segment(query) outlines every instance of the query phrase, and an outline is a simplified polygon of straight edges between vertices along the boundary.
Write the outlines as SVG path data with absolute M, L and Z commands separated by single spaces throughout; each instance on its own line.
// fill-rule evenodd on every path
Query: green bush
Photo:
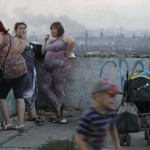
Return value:
M 74 144 L 73 139 L 69 140 L 70 139 L 64 140 L 54 140 L 50 139 L 50 142 L 49 140 L 47 144 L 43 144 L 39 149 L 40 150 L 73 150 L 74 148 Z

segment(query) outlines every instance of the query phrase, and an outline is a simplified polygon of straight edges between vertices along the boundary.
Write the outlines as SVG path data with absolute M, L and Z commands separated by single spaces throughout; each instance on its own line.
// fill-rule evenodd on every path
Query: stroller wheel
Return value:
M 149 130 L 146 128 L 144 132 L 145 141 L 146 140 L 148 140 Z
M 126 137 L 126 145 L 129 146 L 130 146 L 131 140 L 131 136 L 128 134 Z
M 147 141 L 147 145 L 150 145 L 150 135 L 148 135 Z
M 120 141 L 120 145 L 123 146 L 124 146 L 124 135 L 120 135 L 119 137 Z

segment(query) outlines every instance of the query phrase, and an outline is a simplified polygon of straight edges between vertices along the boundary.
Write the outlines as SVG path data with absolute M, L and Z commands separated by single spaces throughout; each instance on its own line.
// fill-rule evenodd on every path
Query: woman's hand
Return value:
M 27 42 L 26 34 L 22 34 L 18 37 L 15 37 L 16 46 L 17 46 L 19 52 L 22 53 L 25 49 Z
M 44 39 L 44 42 L 41 49 L 41 55 L 45 55 L 46 51 L 45 52 L 45 47 L 46 45 L 50 35 L 46 35 Z
M 46 44 L 48 40 L 50 35 L 46 35 L 44 39 L 44 41 Z
M 27 36 L 26 31 L 25 33 L 21 33 L 20 38 L 21 39 L 24 41 L 28 40 L 27 39 Z
M 75 59 L 76 61 L 76 57 L 74 53 L 73 52 L 69 52 L 71 53 L 66 54 L 69 59 L 73 62 Z

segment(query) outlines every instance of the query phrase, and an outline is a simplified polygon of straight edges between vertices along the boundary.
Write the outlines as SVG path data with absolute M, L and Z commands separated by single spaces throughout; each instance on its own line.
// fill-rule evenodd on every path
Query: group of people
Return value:
M 14 26 L 14 30 L 15 34 L 13 37 L 4 26 L 0 20 L 0 64 L 4 69 L 3 78 L 0 82 L 0 107 L 5 123 L 2 129 L 5 130 L 19 130 L 20 132 L 24 132 L 24 114 L 26 109 L 28 113 L 28 120 L 38 122 L 36 123 L 44 122 L 43 118 L 37 115 L 35 105 L 36 100 L 38 96 L 37 79 L 36 75 L 35 60 L 34 53 L 30 44 L 27 39 L 27 25 L 23 22 L 17 22 Z M 49 99 L 49 103 L 53 104 L 53 114 L 49 117 L 53 122 L 58 121 L 58 118 L 62 117 L 64 98 L 64 84 L 67 76 L 71 67 L 71 62 L 70 58 L 69 58 L 74 47 L 75 41 L 71 36 L 64 35 L 64 29 L 63 25 L 59 22 L 54 22 L 50 27 L 51 36 L 53 39 L 44 38 L 44 43 L 41 52 L 45 56 L 44 63 L 46 73 L 44 76 L 42 84 L 42 89 Z M 9 107 L 6 98 L 11 89 L 13 89 L 14 98 L 16 99 L 16 107 L 18 115 L 17 125 L 15 126 L 11 124 L 9 112 Z
M 28 120 L 32 121 L 41 122 L 45 121 L 41 117 L 36 114 L 35 104 L 38 93 L 34 54 L 30 45 L 27 40 L 27 25 L 23 22 L 16 23 L 14 27 L 15 36 L 10 35 L 0 20 L 0 66 L 4 66 L 4 71 L 3 78 L 0 82 L 0 107 L 5 123 L 3 130 L 19 130 L 20 132 L 24 132 L 24 114 L 26 109 L 28 113 Z M 44 75 L 41 87 L 44 93 L 48 98 L 50 103 L 53 107 L 53 112 L 50 116 L 50 121 L 54 123 L 66 123 L 62 118 L 64 103 L 64 85 L 68 74 L 71 67 L 71 58 L 73 47 L 74 49 L 75 41 L 71 36 L 64 35 L 64 29 L 63 25 L 59 22 L 53 22 L 50 27 L 51 36 L 47 35 L 45 36 L 44 43 L 41 50 L 41 54 L 45 55 L 44 60 L 44 67 L 46 72 Z M 107 79 L 102 79 L 98 82 L 97 82 L 92 92 L 92 96 L 94 100 L 94 105 L 89 108 L 84 112 L 80 118 L 78 125 L 76 129 L 75 140 L 75 150 L 101 150 L 108 131 L 110 131 L 116 150 L 120 150 L 120 146 L 119 141 L 117 130 L 115 124 L 115 113 L 112 109 L 113 105 L 115 101 L 115 96 L 118 91 L 116 85 Z M 11 124 L 9 113 L 9 109 L 8 104 L 6 100 L 8 94 L 11 89 L 13 89 L 13 93 L 16 100 L 16 105 L 18 116 L 17 125 L 15 126 Z

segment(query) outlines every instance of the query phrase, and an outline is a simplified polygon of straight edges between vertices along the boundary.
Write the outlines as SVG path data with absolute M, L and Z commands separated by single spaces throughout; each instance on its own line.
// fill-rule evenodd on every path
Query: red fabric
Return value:
M 8 34 L 8 30 L 6 30 L 6 29 L 1 21 L 0 22 L 0 32 L 3 32 L 5 35 Z

